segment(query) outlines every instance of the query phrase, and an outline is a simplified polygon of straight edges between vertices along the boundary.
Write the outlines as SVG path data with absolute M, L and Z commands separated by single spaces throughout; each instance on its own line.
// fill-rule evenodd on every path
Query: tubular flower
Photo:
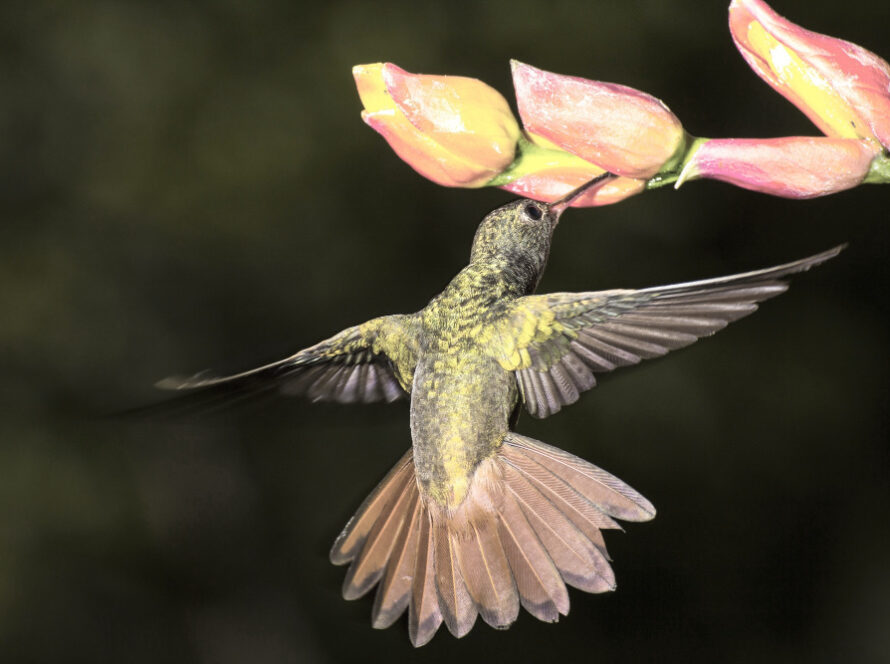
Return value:
M 677 182 L 677 186 L 688 180 L 703 178 L 720 180 L 747 189 L 782 197 L 799 199 L 816 197 L 834 193 L 858 186 L 866 177 L 873 160 L 880 149 L 874 142 L 866 140 L 818 137 L 784 137 L 769 139 L 716 139 L 703 142 L 686 164 Z
M 733 0 L 729 9 L 729 25 L 733 40 L 744 58 L 757 74 L 806 114 L 825 135 L 842 138 L 861 138 L 875 140 L 890 149 L 890 65 L 876 55 L 853 43 L 806 30 L 781 17 L 762 0 Z
M 520 140 L 521 155 L 507 172 L 492 182 L 513 193 L 545 202 L 556 201 L 574 189 L 604 173 L 604 169 L 558 148 L 547 140 L 531 134 L 528 141 Z M 571 204 L 574 208 L 612 204 L 643 191 L 646 184 L 645 180 L 617 177 L 575 199 Z
M 680 122 L 663 102 L 643 92 L 624 86 L 551 73 L 512 60 L 513 80 L 521 119 L 527 132 L 545 139 L 566 151 L 615 174 L 637 179 L 647 179 L 657 173 L 684 145 L 684 132 Z
M 520 133 L 519 126 L 503 96 L 481 81 L 465 77 L 420 75 L 409 73 L 388 62 L 354 66 L 353 73 L 364 108 L 361 118 L 383 136 L 397 154 L 423 176 L 441 185 L 467 187 L 483 186 L 512 163 Z

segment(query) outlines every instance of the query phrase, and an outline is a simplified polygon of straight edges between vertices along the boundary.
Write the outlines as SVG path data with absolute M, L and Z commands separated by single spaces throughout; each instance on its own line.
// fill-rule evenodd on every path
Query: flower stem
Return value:
M 693 136 L 687 133 L 674 156 L 663 166 L 661 170 L 646 183 L 646 189 L 654 189 L 673 184 L 678 187 L 685 179 L 683 175 L 685 169 L 692 157 L 702 145 L 710 139 Z
M 881 152 L 873 159 L 868 172 L 863 182 L 866 183 L 890 183 L 890 155 L 886 149 Z

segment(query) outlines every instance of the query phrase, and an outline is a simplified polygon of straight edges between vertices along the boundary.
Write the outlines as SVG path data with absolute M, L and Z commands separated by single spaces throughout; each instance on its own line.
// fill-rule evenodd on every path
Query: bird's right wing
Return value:
M 172 377 L 161 381 L 156 385 L 162 389 L 181 392 L 186 401 L 211 404 L 232 401 L 275 390 L 288 395 L 304 396 L 314 401 L 333 401 L 341 403 L 367 403 L 379 401 L 391 402 L 406 396 L 405 386 L 411 378 L 397 376 L 397 366 L 413 367 L 415 354 L 405 327 L 405 316 L 396 315 L 377 318 L 342 331 L 332 337 L 283 359 L 245 372 L 219 377 L 208 376 L 205 372 L 188 378 Z
M 518 298 L 507 313 L 488 328 L 483 345 L 506 370 L 515 372 L 522 397 L 531 415 L 544 418 L 578 400 L 580 393 L 596 385 L 595 374 L 660 356 L 709 335 L 757 309 L 757 303 L 783 292 L 788 288 L 782 277 L 806 270 L 835 256 L 842 250 L 842 246 L 813 256 L 780 266 L 729 276 L 644 289 L 534 295 Z

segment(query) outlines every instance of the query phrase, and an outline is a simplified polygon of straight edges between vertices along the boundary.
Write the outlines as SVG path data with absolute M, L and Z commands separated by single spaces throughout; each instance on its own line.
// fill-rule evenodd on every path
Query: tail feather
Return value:
M 380 515 L 368 535 L 361 552 L 351 565 L 344 580 L 343 589 L 344 598 L 348 600 L 356 599 L 367 593 L 380 579 L 383 574 L 399 532 L 408 516 L 412 496 L 417 493 L 417 487 L 413 477 L 402 475 L 394 482 L 396 492 L 395 499 L 387 511 Z
M 390 472 L 359 509 L 335 543 L 330 558 L 338 564 L 353 561 L 343 585 L 346 599 L 358 597 L 380 581 L 372 614 L 373 627 L 387 628 L 408 608 L 409 637 L 417 647 L 429 642 L 443 622 L 454 636 L 461 637 L 470 631 L 478 616 L 493 627 L 506 628 L 517 618 L 520 605 L 540 620 L 553 622 L 570 610 L 566 583 L 588 592 L 603 592 L 615 589 L 615 578 L 609 563 L 601 530 L 620 527 L 613 519 L 644 520 L 654 517 L 652 504 L 617 478 L 574 456 L 533 439 L 510 433 L 497 453 L 476 467 L 465 499 L 458 507 L 446 508 L 427 496 L 417 484 L 410 451 Z
M 615 579 L 610 566 L 601 551 L 575 527 L 573 523 L 515 469 L 508 467 L 504 474 L 508 490 L 517 499 L 523 512 L 566 582 L 580 589 L 594 593 L 609 591 L 615 589 Z
M 556 622 L 560 614 L 567 615 L 569 608 L 568 593 L 561 576 L 516 501 L 511 494 L 507 493 L 500 513 L 501 517 L 500 525 L 501 537 L 520 596 L 522 606 L 530 613 L 540 620 L 548 622 Z
M 435 549 L 435 562 L 436 584 L 440 601 L 440 611 L 447 628 L 455 637 L 460 638 L 467 634 L 474 624 L 477 616 L 476 606 L 465 585 L 457 557 L 455 535 L 444 520 L 433 518 L 433 538 Z
M 414 476 L 413 457 L 410 449 L 390 471 L 361 505 L 335 541 L 330 554 L 330 561 L 336 565 L 343 565 L 351 561 L 360 550 L 368 534 L 381 514 L 394 500 L 400 478 Z
M 519 608 L 519 602 L 512 574 L 498 534 L 497 512 L 477 523 L 471 523 L 468 537 L 459 537 L 457 549 L 461 571 L 469 592 L 480 615 L 486 623 L 497 628 L 505 628 L 517 619 Z
M 406 489 L 411 495 L 408 510 L 408 517 L 403 524 L 386 567 L 386 571 L 378 588 L 372 613 L 372 624 L 374 628 L 383 629 L 392 625 L 399 617 L 408 605 L 411 592 L 418 546 L 418 534 L 423 510 L 415 481 L 410 483 Z
M 429 642 L 435 634 L 443 620 L 440 608 L 435 579 L 434 550 L 432 543 L 432 535 L 429 512 L 422 508 L 419 522 L 418 542 L 412 587 L 412 592 L 409 604 L 409 637 L 414 647 L 419 647 Z
M 558 477 L 523 453 L 508 445 L 504 445 L 504 459 L 518 471 L 536 488 L 556 506 L 558 510 L 567 516 L 581 532 L 606 554 L 606 548 L 601 529 L 621 529 L 616 522 Z
M 655 508 L 648 500 L 616 477 L 585 461 L 560 449 L 521 435 L 509 433 L 504 444 L 522 449 L 528 456 L 560 478 L 608 515 L 627 521 L 647 521 L 655 516 Z

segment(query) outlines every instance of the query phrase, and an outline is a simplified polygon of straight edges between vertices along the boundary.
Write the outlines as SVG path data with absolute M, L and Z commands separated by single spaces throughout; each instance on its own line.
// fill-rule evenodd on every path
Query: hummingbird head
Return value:
M 506 263 L 534 287 L 545 267 L 549 254 L 552 236 L 562 214 L 574 200 L 584 193 L 614 176 L 609 173 L 604 173 L 574 190 L 554 203 L 546 203 L 529 199 L 519 199 L 494 210 L 485 217 L 479 226 L 474 239 L 470 258 L 471 262 L 506 259 Z

